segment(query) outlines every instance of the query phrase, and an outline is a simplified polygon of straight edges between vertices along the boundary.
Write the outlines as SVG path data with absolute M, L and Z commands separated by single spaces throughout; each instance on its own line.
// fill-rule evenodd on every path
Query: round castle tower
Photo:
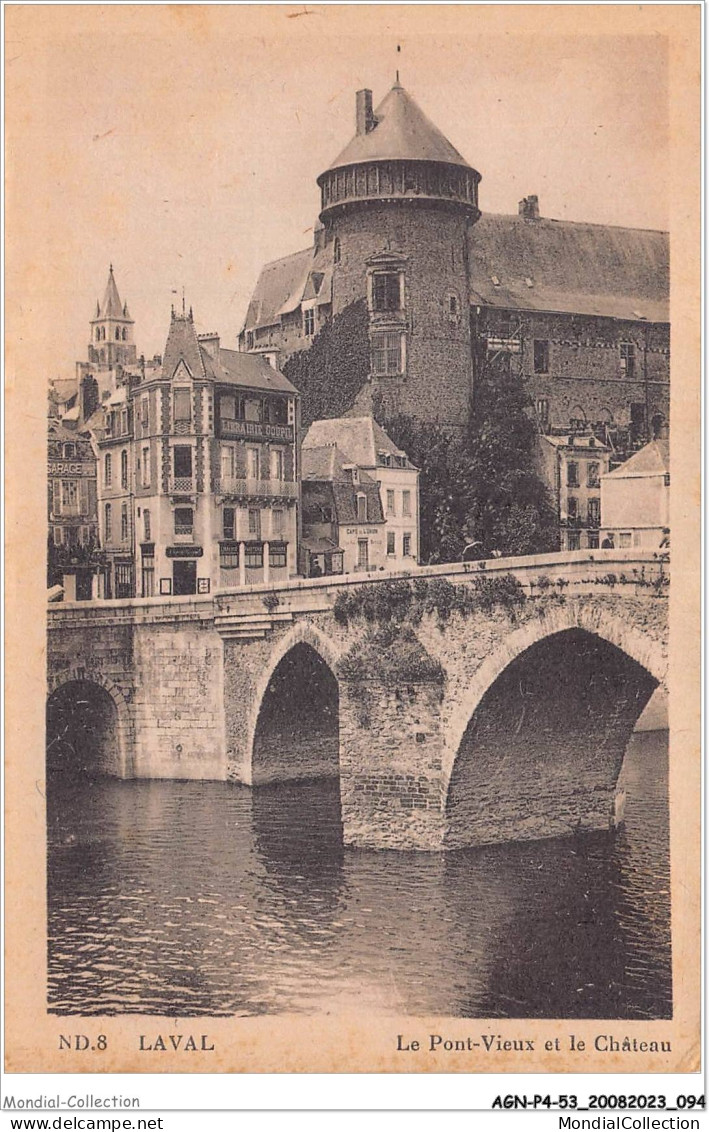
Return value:
M 424 114 L 396 78 L 397 82 L 375 110 L 369 89 L 356 93 L 356 134 L 329 169 L 318 177 L 322 198 L 320 219 L 324 227 L 321 240 L 332 247 L 332 312 L 335 316 L 366 293 L 371 351 L 371 382 L 366 392 L 380 396 L 387 414 L 405 413 L 453 427 L 462 427 L 467 417 L 472 388 L 472 362 L 469 307 L 468 230 L 479 217 L 477 194 L 480 177 Z M 357 406 L 366 411 L 366 398 L 359 397 Z

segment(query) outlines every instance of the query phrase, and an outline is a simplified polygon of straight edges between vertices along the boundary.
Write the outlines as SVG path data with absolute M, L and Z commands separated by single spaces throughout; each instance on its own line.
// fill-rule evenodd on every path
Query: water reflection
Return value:
M 329 780 L 248 789 L 220 783 L 83 780 L 79 790 L 63 776 L 49 782 L 49 981 L 53 1012 L 247 1015 L 282 1012 L 324 1012 L 355 1008 L 364 1012 L 515 1017 L 670 1017 L 671 1009 L 666 735 L 652 732 L 634 737 L 626 762 L 627 824 L 621 833 L 428 854 L 360 851 L 343 848 L 337 781 Z

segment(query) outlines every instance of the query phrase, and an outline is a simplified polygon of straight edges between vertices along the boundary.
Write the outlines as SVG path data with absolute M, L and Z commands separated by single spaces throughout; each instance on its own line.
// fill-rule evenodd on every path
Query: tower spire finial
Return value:
M 394 85 L 399 88 L 400 84 L 400 73 L 398 67 L 395 72 L 396 76 L 396 80 Z M 401 45 L 397 43 L 397 55 L 401 53 Z
M 185 288 L 183 284 L 182 291 L 182 312 L 183 318 L 185 315 Z

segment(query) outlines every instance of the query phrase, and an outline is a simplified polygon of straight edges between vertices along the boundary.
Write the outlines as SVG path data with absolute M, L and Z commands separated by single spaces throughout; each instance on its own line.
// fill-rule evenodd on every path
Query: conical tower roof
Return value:
M 356 134 L 329 168 L 334 169 L 349 165 L 382 160 L 395 160 L 437 162 L 471 168 L 462 156 L 423 112 L 411 96 L 397 81 L 393 87 L 374 111 L 374 125 L 366 132 Z
M 206 375 L 202 353 L 194 325 L 192 311 L 188 314 L 177 315 L 173 310 L 168 336 L 163 356 L 162 377 L 171 380 L 180 362 L 185 364 L 194 380 L 204 379 Z
M 112 264 L 110 266 L 109 275 L 104 295 L 103 301 L 100 307 L 98 317 L 102 319 L 110 318 L 123 320 L 127 317 L 124 313 L 123 303 L 121 302 L 114 276 Z

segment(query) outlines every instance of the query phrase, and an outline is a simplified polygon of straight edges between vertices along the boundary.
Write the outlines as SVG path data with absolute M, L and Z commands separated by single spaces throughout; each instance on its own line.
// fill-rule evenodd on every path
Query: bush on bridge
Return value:
M 339 593 L 333 608 L 335 620 L 344 626 L 360 617 L 371 624 L 385 625 L 409 623 L 418 624 L 424 614 L 433 615 L 443 624 L 455 613 L 466 616 L 478 611 L 489 612 L 501 606 L 513 619 L 517 609 L 525 602 L 525 593 L 521 584 L 512 574 L 499 575 L 484 575 L 457 586 L 444 577 L 416 577 L 412 582 L 402 579 L 366 584 L 356 590 Z
M 367 683 L 372 681 L 387 684 L 428 683 L 443 683 L 444 671 L 439 661 L 429 655 L 409 626 L 401 628 L 390 625 L 369 630 L 338 663 L 338 676 L 346 681 Z

